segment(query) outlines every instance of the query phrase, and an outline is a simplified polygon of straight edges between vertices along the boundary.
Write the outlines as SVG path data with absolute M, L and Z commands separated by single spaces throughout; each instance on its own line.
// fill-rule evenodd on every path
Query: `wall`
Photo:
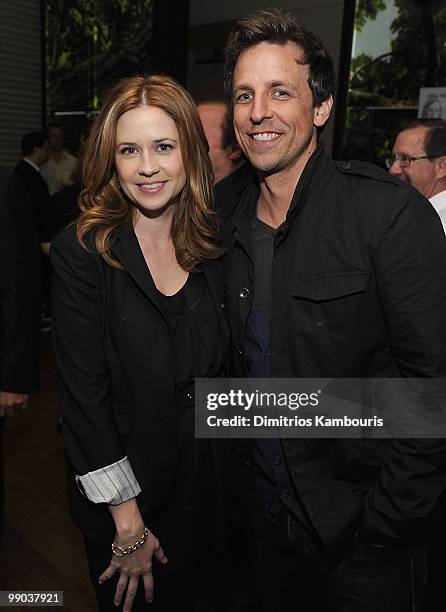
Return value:
M 223 52 L 228 33 L 234 21 L 255 9 L 275 6 L 295 13 L 305 27 L 317 34 L 331 53 L 336 70 L 338 70 L 340 53 L 344 4 L 344 0 L 271 0 L 262 4 L 255 0 L 226 0 L 218 3 L 207 0 L 190 0 L 189 24 L 190 22 L 189 42 L 188 87 L 197 98 L 218 97 L 223 95 L 222 85 L 223 75 Z M 333 133 L 333 116 L 323 134 L 323 139 L 328 149 L 331 149 Z
M 42 64 L 40 4 L 39 0 L 16 0 L 12 2 L 0 1 L 0 163 L 11 168 L 20 160 L 20 140 L 26 132 L 40 130 L 42 126 Z

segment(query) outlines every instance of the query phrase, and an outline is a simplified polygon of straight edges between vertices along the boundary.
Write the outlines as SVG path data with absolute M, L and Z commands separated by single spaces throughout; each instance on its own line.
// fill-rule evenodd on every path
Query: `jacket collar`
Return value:
M 325 153 L 323 144 L 319 142 L 315 150 L 310 157 L 300 177 L 291 200 L 285 222 L 285 228 L 302 209 L 309 191 L 319 175 L 319 170 L 324 161 L 327 157 Z M 250 224 L 255 211 L 256 206 L 260 193 L 260 187 L 257 179 L 249 183 L 249 187 L 242 194 L 236 211 L 233 218 L 233 227 L 238 238 L 246 238 L 249 233 Z
M 112 255 L 122 264 L 125 270 L 139 288 L 155 306 L 168 324 L 168 321 L 161 303 L 160 297 L 149 270 L 132 225 L 128 225 L 119 227 L 116 234 L 116 238 L 111 250 Z

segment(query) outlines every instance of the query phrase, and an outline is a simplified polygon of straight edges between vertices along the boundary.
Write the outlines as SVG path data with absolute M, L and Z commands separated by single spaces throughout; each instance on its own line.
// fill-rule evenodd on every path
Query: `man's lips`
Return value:
M 277 139 L 281 136 L 281 133 L 272 131 L 263 131 L 265 132 L 261 132 L 253 133 L 249 134 L 250 138 L 256 142 L 271 142 Z

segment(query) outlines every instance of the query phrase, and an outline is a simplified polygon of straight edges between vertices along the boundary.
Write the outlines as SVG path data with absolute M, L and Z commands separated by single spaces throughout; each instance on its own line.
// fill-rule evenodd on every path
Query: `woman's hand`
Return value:
M 164 564 L 168 561 L 160 544 L 156 537 L 149 531 L 146 540 L 142 546 L 135 551 L 121 557 L 117 557 L 113 554 L 110 564 L 100 577 L 99 581 L 100 585 L 119 571 L 120 575 L 115 593 L 114 602 L 116 606 L 120 605 L 124 593 L 127 589 L 123 611 L 131 612 L 140 577 L 143 581 L 145 592 L 145 598 L 148 603 L 152 602 L 154 595 L 154 585 L 152 571 L 152 562 L 154 556 L 159 562 Z M 144 530 L 144 525 L 135 500 L 133 499 L 118 506 L 109 506 L 116 525 L 116 531 L 115 543 L 123 549 L 133 545 L 139 540 Z

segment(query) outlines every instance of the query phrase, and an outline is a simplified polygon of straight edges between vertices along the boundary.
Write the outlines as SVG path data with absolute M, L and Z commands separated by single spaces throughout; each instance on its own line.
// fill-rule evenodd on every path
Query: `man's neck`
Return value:
M 61 161 L 63 154 L 63 149 L 61 150 L 55 150 L 49 149 L 48 152 L 50 159 L 56 162 L 57 163 Z
M 260 186 L 260 196 L 257 204 L 256 215 L 262 221 L 273 228 L 277 228 L 285 221 L 296 186 L 309 159 L 316 148 L 316 144 L 309 147 L 301 156 L 297 162 L 293 167 L 273 174 L 267 175 L 258 174 Z
M 442 182 L 440 182 L 432 189 L 432 193 L 428 196 L 428 200 L 433 198 L 439 194 L 444 192 L 445 190 L 446 192 L 446 181 Z

